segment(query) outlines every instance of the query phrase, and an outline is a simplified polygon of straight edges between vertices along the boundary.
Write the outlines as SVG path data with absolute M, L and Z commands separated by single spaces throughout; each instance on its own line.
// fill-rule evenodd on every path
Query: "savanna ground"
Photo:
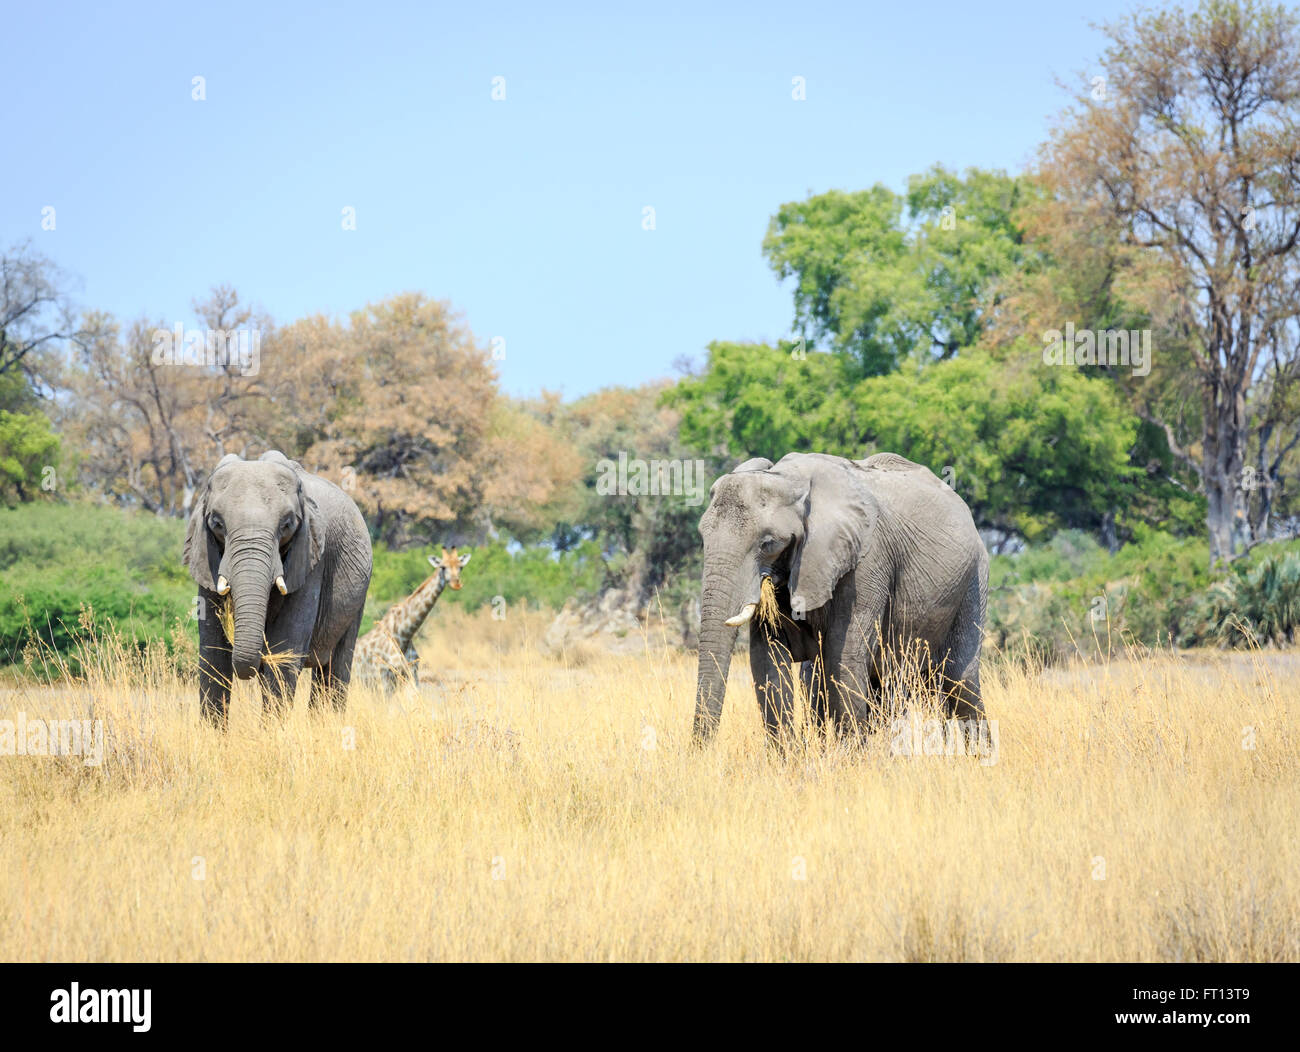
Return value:
M 422 634 L 423 675 L 437 685 L 389 701 L 355 687 L 346 714 L 308 712 L 305 679 L 286 722 L 263 724 L 247 685 L 239 684 L 226 736 L 199 722 L 195 687 L 158 668 L 127 677 L 111 663 L 66 690 L 19 686 L 0 690 L 0 719 L 96 717 L 106 725 L 107 754 L 98 768 L 73 757 L 0 756 L 0 959 L 39 961 L 387 960 L 802 961 L 1294 960 L 1300 957 L 1300 844 L 1297 834 L 1299 661 L 1278 654 L 1125 656 L 1081 669 L 1034 672 L 996 663 L 986 671 L 985 700 L 999 731 L 995 764 L 967 756 L 894 756 L 888 732 L 860 747 L 807 739 L 784 756 L 765 746 L 743 656 L 737 655 L 718 741 L 702 752 L 689 745 L 695 659 L 652 638 L 646 657 L 541 653 L 545 616 L 514 611 L 503 621 L 443 610 Z

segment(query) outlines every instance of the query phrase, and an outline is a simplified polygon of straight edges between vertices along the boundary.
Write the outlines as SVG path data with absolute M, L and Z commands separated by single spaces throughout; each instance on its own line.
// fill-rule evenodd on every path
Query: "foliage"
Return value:
M 167 321 L 139 319 L 125 326 L 106 313 L 90 313 L 58 383 L 62 391 L 57 421 L 80 454 L 81 482 L 125 505 L 168 515 L 185 515 L 193 493 L 224 454 L 271 448 L 273 377 L 269 374 L 263 344 L 271 330 L 271 321 L 254 308 L 241 303 L 233 288 L 218 287 L 206 301 L 193 304 L 205 329 L 188 329 L 179 343 Z
M 190 582 L 180 557 L 185 529 L 184 522 L 85 501 L 72 501 L 64 503 L 45 503 L 0 511 L 0 572 L 15 570 L 38 571 L 61 566 L 85 566 L 96 563 L 120 567 L 142 581 L 158 581 L 174 584 Z
M 476 540 L 501 527 L 521 531 L 545 529 L 537 513 L 576 473 L 571 454 L 537 419 L 500 394 L 489 356 L 445 304 L 416 294 L 395 296 L 352 313 L 344 323 L 315 315 L 277 331 L 263 314 L 241 302 L 235 290 L 222 286 L 194 308 L 210 333 L 245 333 L 248 354 L 181 353 L 179 361 L 159 352 L 159 340 L 171 331 L 167 323 L 139 320 L 124 328 L 107 315 L 93 315 L 63 377 L 62 427 L 76 440 L 86 483 L 125 504 L 183 516 L 195 490 L 222 455 L 233 452 L 252 457 L 275 447 L 348 489 L 366 514 L 376 537 L 391 543 L 408 543 L 448 534 Z
M 1074 655 L 1095 656 L 1119 653 L 1131 642 L 1151 646 L 1185 645 L 1189 637 L 1191 612 L 1198 592 L 1210 583 L 1203 541 L 1179 538 L 1138 525 L 1135 540 L 1112 555 L 1080 532 L 1059 534 L 1048 543 L 1011 556 L 996 556 L 991 560 L 988 629 L 990 642 L 1007 654 L 1051 662 Z
M 1295 479 L 1300 404 L 1292 393 L 1300 373 L 1300 171 L 1295 162 L 1295 135 L 1300 116 L 1300 17 L 1292 9 L 1244 0 L 1204 0 L 1193 10 L 1143 11 L 1103 29 L 1110 41 L 1099 61 L 1100 78 L 1089 79 L 1043 149 L 1040 175 L 1053 208 L 1043 232 L 1050 243 L 1103 241 L 1121 299 L 1145 311 L 1158 335 L 1159 351 L 1185 366 L 1184 388 L 1200 403 L 1198 442 L 1179 451 L 1186 463 L 1198 469 L 1206 496 L 1211 558 L 1226 559 L 1265 536 L 1285 475 Z M 1161 420 L 1172 436 L 1177 410 L 1164 398 Z M 1262 476 L 1248 485 L 1247 468 Z
M 554 530 L 556 547 L 566 548 L 585 536 L 595 540 L 606 559 L 604 584 L 625 588 L 634 607 L 649 601 L 654 593 L 671 589 L 676 578 L 693 579 L 699 545 L 697 524 L 720 464 L 715 458 L 695 452 L 681 437 L 681 415 L 663 400 L 671 385 L 660 381 L 633 388 L 611 386 L 563 406 L 552 406 L 550 422 L 576 452 L 581 466 L 580 487 Z M 634 492 L 614 492 L 620 459 L 629 465 L 642 461 L 648 469 L 654 462 L 671 465 L 667 472 L 668 492 L 641 494 Z
M 1233 564 L 1230 572 L 1212 585 L 1195 605 L 1192 637 L 1199 643 L 1224 647 L 1236 647 L 1295 644 L 1300 626 L 1300 554 L 1293 552 L 1269 554 L 1256 564 L 1243 563 Z
M 851 365 L 843 356 L 812 351 L 800 360 L 797 347 L 715 341 L 709 345 L 707 361 L 698 373 L 685 377 L 663 395 L 665 403 L 681 412 L 681 438 L 685 445 L 731 461 L 761 455 L 776 460 L 790 451 L 856 454 L 861 447 L 861 432 L 851 395 L 855 382 Z
M 42 412 L 18 413 L 0 410 L 0 503 L 8 504 L 32 499 L 41 492 L 41 485 L 47 468 L 56 470 L 60 459 L 61 442 L 58 435 L 52 431 L 49 419 Z
M 1031 182 L 1004 174 L 971 169 L 963 178 L 937 165 L 925 174 L 911 179 L 907 196 L 898 196 L 882 185 L 854 193 L 833 191 L 781 206 L 771 221 L 763 245 L 768 261 L 781 279 L 794 277 L 795 325 L 805 336 L 819 338 L 854 360 L 858 375 L 871 376 L 890 372 L 911 356 L 945 358 L 977 342 L 996 301 L 997 279 L 1021 264 L 1023 239 L 1014 215 L 1022 197 L 1034 190 Z
M 1013 555 L 994 556 L 990 561 L 989 586 L 991 592 L 1023 584 L 1068 581 L 1100 567 L 1106 558 L 1107 552 L 1090 533 L 1075 529 L 1066 529 L 1058 532 L 1045 542 L 1031 546 Z
M 490 356 L 445 303 L 406 293 L 353 312 L 345 324 L 316 315 L 278 331 L 268 351 L 268 366 L 278 379 L 277 407 L 283 410 L 279 441 L 308 467 L 340 482 L 349 468 L 356 481 L 348 489 L 369 518 L 375 537 L 398 545 L 445 535 L 476 540 L 500 527 L 537 526 L 531 513 L 577 474 L 573 455 L 553 434 L 500 395 Z
M 56 315 L 63 314 L 66 322 L 66 305 L 59 284 L 62 279 L 52 264 L 32 252 L 29 245 L 0 254 L 0 506 L 40 497 L 48 468 L 57 471 L 62 462 L 62 443 L 47 417 L 38 392 L 50 370 L 52 340 L 62 338 Z
M 69 290 L 72 281 L 58 266 L 35 250 L 31 240 L 0 249 L 0 385 L 5 377 L 20 376 L 34 388 L 47 389 L 55 369 L 56 349 L 64 341 L 78 337 Z M 1 401 L 0 408 L 12 408 Z
M 1012 529 L 1031 539 L 1060 526 L 1096 528 L 1108 511 L 1126 503 L 1145 481 L 1128 461 L 1137 425 L 1108 385 L 1093 382 L 1073 370 L 1037 368 L 1023 358 L 1002 360 L 976 350 L 954 359 L 852 382 L 838 356 L 810 352 L 803 361 L 782 350 L 762 345 L 714 343 L 703 372 L 680 382 L 667 398 L 683 412 L 683 440 L 703 445 L 717 435 L 732 460 L 761 455 L 774 460 L 792 450 L 827 452 L 858 459 L 879 451 L 897 452 L 927 466 L 950 481 L 971 506 L 979 524 Z
M 0 511 L 0 665 L 16 663 L 33 634 L 67 658 L 74 654 L 76 629 L 83 609 L 90 609 L 99 620 L 111 619 L 128 642 L 168 638 L 178 617 L 188 624 L 196 589 L 179 561 L 184 529 L 182 522 L 81 502 L 62 504 L 40 502 Z
M 1064 531 L 1049 542 L 1010 556 L 996 556 L 990 561 L 989 640 L 1008 654 L 1052 661 L 1078 654 L 1093 656 L 1118 652 L 1129 642 L 1150 646 L 1241 646 L 1293 643 L 1300 610 L 1300 546 L 1295 541 L 1261 546 L 1216 575 L 1208 569 L 1207 543 L 1139 527 L 1135 541 L 1111 556 L 1086 534 Z
M 83 609 L 90 609 L 101 629 L 110 622 L 129 646 L 154 638 L 176 647 L 176 621 L 181 621 L 184 634 L 192 640 L 197 634 L 191 616 L 196 589 L 180 559 L 185 527 L 183 521 L 90 502 L 38 503 L 0 510 L 0 666 L 18 663 L 32 636 L 75 666 L 78 626 Z M 569 597 L 593 594 L 604 580 L 605 569 L 599 545 L 590 539 L 559 553 L 547 545 L 521 546 L 500 541 L 477 547 L 463 575 L 463 589 L 444 592 L 438 603 L 475 610 L 501 598 L 506 607 L 559 608 Z M 374 548 L 374 565 L 364 629 L 391 603 L 410 594 L 433 571 L 426 559 L 441 550 L 423 546 L 398 551 L 381 544 Z
M 1120 505 L 1139 480 L 1127 460 L 1134 439 L 1135 422 L 1108 387 L 1090 381 L 1074 370 L 1043 368 L 1041 364 L 1012 359 L 1004 362 L 977 352 L 920 371 L 909 370 L 863 382 L 854 392 L 869 451 L 896 451 L 945 475 L 970 506 L 979 523 L 1012 530 L 1031 540 L 1063 525 L 1097 529 L 1106 513 Z

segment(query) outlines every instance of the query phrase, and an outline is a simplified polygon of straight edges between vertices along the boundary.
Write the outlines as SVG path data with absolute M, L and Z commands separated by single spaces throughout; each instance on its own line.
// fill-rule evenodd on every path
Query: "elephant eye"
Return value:
M 762 542 L 760 548 L 764 554 L 771 554 L 777 550 L 778 546 L 778 541 L 774 538 L 768 535 Z
M 215 533 L 219 534 L 224 532 L 224 523 L 221 517 L 214 513 L 209 516 L 208 523 L 210 529 Z
M 292 513 L 285 516 L 280 527 L 281 534 L 286 536 L 292 532 L 296 526 L 296 518 Z

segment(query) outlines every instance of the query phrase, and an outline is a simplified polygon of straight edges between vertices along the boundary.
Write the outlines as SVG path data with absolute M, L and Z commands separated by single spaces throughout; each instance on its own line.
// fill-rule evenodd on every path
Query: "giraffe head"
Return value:
M 460 571 L 470 561 L 472 553 L 458 555 L 457 548 L 453 547 L 449 549 L 444 546 L 442 557 L 438 558 L 432 555 L 428 557 L 429 563 L 443 575 L 445 584 L 453 590 L 460 590 L 462 586 Z

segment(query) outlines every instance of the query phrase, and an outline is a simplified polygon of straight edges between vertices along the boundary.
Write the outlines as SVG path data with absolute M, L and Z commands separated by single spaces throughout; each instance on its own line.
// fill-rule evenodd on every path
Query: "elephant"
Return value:
M 856 461 L 820 453 L 790 453 L 777 462 L 754 457 L 715 481 L 699 527 L 704 545 L 701 618 L 693 740 L 710 741 L 720 720 L 729 666 L 739 626 L 750 622 L 750 665 L 768 739 L 782 742 L 793 722 L 793 664 L 798 662 L 814 726 L 869 730 L 879 720 L 883 681 L 891 659 L 909 651 L 941 695 L 948 716 L 976 720 L 984 715 L 978 673 L 987 597 L 988 555 L 965 501 L 928 469 L 890 452 Z M 771 579 L 779 614 L 774 622 L 757 616 L 764 577 Z
M 200 710 L 210 723 L 225 728 L 233 677 L 260 680 L 264 712 L 270 709 L 283 716 L 303 666 L 313 669 L 310 707 L 344 709 L 354 649 L 372 569 L 370 531 L 354 501 L 337 486 L 307 471 L 278 451 L 268 451 L 254 462 L 233 454 L 223 457 L 195 497 L 184 544 L 184 560 L 199 589 Z M 219 611 L 229 601 L 234 619 L 229 641 Z

